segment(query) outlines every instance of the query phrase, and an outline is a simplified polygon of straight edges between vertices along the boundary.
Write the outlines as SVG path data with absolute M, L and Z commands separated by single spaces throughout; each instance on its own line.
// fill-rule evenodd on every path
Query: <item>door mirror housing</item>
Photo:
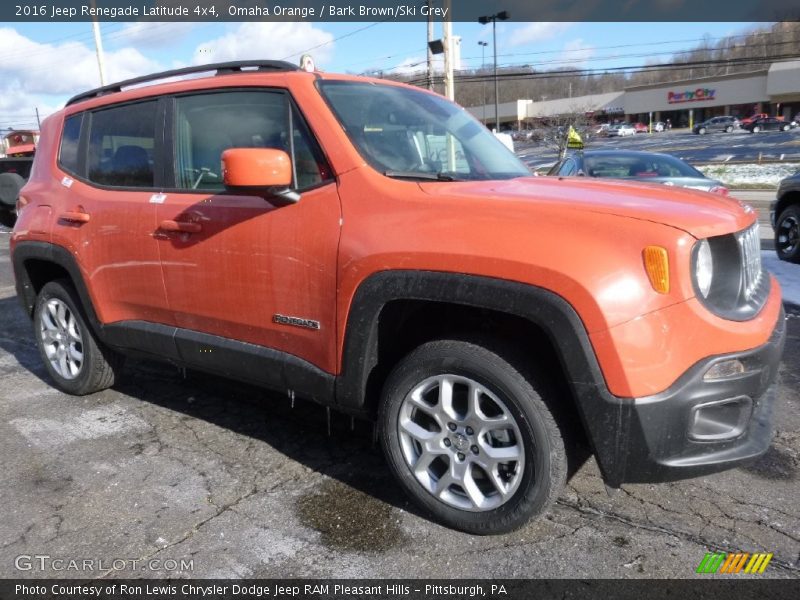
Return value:
M 260 191 L 273 196 L 277 196 L 288 202 L 297 202 L 301 196 L 289 188 L 292 182 L 292 167 L 291 160 L 288 154 L 282 150 L 271 148 L 230 148 L 222 152 L 221 157 L 223 180 L 226 187 L 234 190 L 249 191 Z

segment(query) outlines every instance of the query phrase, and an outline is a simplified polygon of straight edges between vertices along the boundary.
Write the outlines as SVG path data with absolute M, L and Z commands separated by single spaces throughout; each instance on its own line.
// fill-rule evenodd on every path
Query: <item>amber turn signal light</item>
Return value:
M 653 288 L 656 292 L 664 294 L 668 293 L 670 288 L 669 271 L 669 262 L 667 250 L 659 246 L 647 246 L 643 251 L 644 266 L 651 284 Z

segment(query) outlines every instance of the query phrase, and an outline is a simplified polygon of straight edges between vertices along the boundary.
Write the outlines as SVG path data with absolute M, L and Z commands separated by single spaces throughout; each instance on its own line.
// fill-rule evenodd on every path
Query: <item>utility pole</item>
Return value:
M 94 37 L 100 80 L 101 86 L 105 86 L 106 82 L 104 58 L 100 29 L 99 24 L 96 17 L 93 17 L 92 22 Z M 92 8 L 96 9 L 96 4 L 95 0 L 91 0 Z
M 35 107 L 35 111 L 37 123 L 37 127 L 40 131 L 41 129 L 41 124 L 39 112 L 38 107 Z
M 483 97 L 482 101 L 483 121 L 484 127 L 486 124 L 486 82 L 483 78 L 482 85 L 482 93 Z M 485 49 L 487 45 L 488 47 L 488 42 L 482 41 L 478 41 L 479 45 L 481 46 L 482 54 L 481 71 L 483 71 L 485 66 Z
M 452 52 L 452 22 L 448 17 L 443 23 L 444 62 L 445 78 L 445 95 L 450 101 L 454 101 L 453 61 Z M 444 0 L 444 7 L 447 15 L 451 15 L 451 0 Z
M 427 32 L 427 86 L 428 90 L 433 91 L 434 87 L 433 82 L 433 55 L 430 44 L 433 40 L 434 25 L 432 13 L 432 0 L 427 0 L 428 11 Z

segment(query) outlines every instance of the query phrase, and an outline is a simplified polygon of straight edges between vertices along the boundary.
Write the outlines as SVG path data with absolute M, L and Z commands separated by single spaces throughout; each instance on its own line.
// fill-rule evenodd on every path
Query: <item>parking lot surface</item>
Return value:
M 268 392 L 223 379 L 179 371 L 167 365 L 129 360 L 124 379 L 108 391 L 81 398 L 66 396 L 51 388 L 33 341 L 32 329 L 15 296 L 8 252 L 8 232 L 0 233 L 0 505 L 0 577 L 302 577 L 691 577 L 707 551 L 773 552 L 765 577 L 800 578 L 800 310 L 789 311 L 787 344 L 776 406 L 777 435 L 768 453 L 755 464 L 705 478 L 660 485 L 626 485 L 614 498 L 607 495 L 593 459 L 579 467 L 553 511 L 511 535 L 478 538 L 440 527 L 412 508 L 392 479 L 368 424 L 333 415 L 330 431 L 324 408 Z M 90 571 L 55 571 L 52 559 L 95 560 Z M 50 561 L 29 561 L 29 557 L 47 555 Z
M 669 153 L 690 163 L 736 161 L 779 160 L 800 162 L 800 127 L 786 132 L 764 132 L 752 134 L 744 130 L 738 130 L 731 133 L 712 133 L 705 135 L 696 135 L 687 130 L 683 130 L 649 134 L 640 134 L 624 137 L 595 137 L 587 141 L 587 149 L 600 150 L 622 149 Z M 532 143 L 515 143 L 515 149 L 522 160 L 534 168 L 555 162 L 557 154 L 550 148 L 544 145 Z

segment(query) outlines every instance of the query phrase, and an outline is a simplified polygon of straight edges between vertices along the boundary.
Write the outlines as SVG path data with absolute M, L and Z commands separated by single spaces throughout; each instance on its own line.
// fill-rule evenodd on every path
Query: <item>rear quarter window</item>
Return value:
M 59 163 L 62 169 L 73 174 L 77 174 L 79 169 L 79 155 L 78 153 L 83 114 L 78 114 L 65 119 L 59 153 Z

